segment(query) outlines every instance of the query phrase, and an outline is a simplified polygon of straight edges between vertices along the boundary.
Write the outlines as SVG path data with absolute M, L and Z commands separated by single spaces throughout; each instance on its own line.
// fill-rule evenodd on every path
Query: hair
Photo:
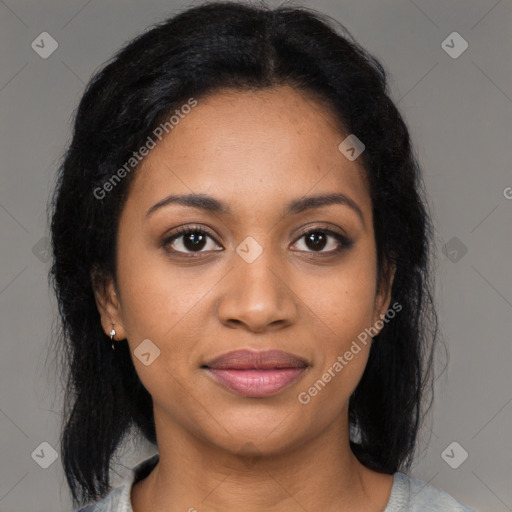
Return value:
M 152 27 L 127 44 L 91 78 L 75 113 L 73 135 L 58 171 L 55 189 L 50 201 L 53 260 L 49 276 L 57 297 L 60 319 L 57 340 L 66 390 L 63 425 L 60 442 L 64 469 L 74 504 L 100 498 L 110 490 L 109 472 L 112 457 L 131 429 L 156 446 L 152 398 L 138 378 L 126 340 L 122 340 L 114 352 L 103 330 L 92 287 L 110 277 L 116 282 L 116 236 L 121 212 L 136 168 L 116 184 L 105 200 L 94 195 L 142 145 L 163 120 L 192 97 L 198 99 L 225 89 L 244 91 L 287 85 L 324 102 L 346 131 L 363 141 L 366 149 L 359 157 L 365 172 L 372 202 L 379 282 L 387 276 L 392 265 L 396 269 L 390 297 L 403 308 L 374 338 L 365 371 L 349 402 L 349 423 L 358 440 L 351 439 L 351 449 L 365 467 L 384 473 L 410 469 L 422 419 L 432 403 L 434 346 L 439 332 L 434 302 L 431 263 L 433 232 L 420 170 L 405 122 L 389 95 L 386 72 L 380 62 L 355 41 L 346 28 L 327 16 L 305 7 L 251 5 L 232 2 L 215 2 L 194 6 Z

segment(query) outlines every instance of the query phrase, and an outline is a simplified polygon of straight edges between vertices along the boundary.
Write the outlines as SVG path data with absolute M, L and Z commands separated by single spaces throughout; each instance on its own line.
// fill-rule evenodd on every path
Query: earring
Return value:
M 110 333 L 110 337 L 112 344 L 112 350 L 115 350 L 114 341 L 113 339 L 116 333 L 115 329 L 114 328 L 114 324 L 112 324 L 113 327 Z

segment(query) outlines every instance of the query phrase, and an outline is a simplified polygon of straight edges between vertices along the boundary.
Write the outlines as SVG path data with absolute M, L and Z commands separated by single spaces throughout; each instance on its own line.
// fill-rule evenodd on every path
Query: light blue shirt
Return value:
M 403 473 L 395 472 L 390 497 L 384 512 L 477 512 L 473 509 L 462 504 L 445 492 L 421 480 L 409 477 Z M 145 477 L 152 470 L 159 460 L 158 453 L 137 464 L 131 472 L 119 486 L 115 488 L 100 501 L 82 508 L 75 512 L 133 512 L 130 498 L 132 485 L 138 480 Z

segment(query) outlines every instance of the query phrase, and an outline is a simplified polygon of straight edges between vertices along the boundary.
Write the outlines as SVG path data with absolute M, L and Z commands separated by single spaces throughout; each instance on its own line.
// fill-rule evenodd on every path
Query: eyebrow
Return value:
M 195 194 L 177 195 L 171 194 L 150 207 L 146 213 L 146 218 L 150 216 L 159 209 L 172 204 L 177 204 L 182 206 L 200 209 L 205 211 L 227 215 L 232 215 L 231 209 L 223 202 L 210 196 L 202 194 Z M 344 194 L 338 193 L 307 196 L 290 201 L 285 207 L 284 215 L 286 216 L 300 213 L 310 209 L 315 209 L 330 205 L 338 204 L 348 206 L 358 215 L 364 227 L 364 218 L 361 210 L 355 201 Z

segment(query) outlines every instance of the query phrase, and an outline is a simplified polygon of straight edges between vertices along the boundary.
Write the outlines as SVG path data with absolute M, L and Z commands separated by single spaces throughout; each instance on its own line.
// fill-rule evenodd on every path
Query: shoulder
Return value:
M 73 512 L 133 512 L 130 499 L 132 486 L 135 482 L 144 477 L 152 470 L 159 460 L 158 453 L 139 463 L 133 468 L 128 476 L 122 481 L 120 485 L 111 490 L 102 500 L 92 504 L 87 505 Z
M 461 503 L 447 493 L 421 480 L 410 477 L 400 472 L 394 473 L 394 480 L 389 502 L 384 512 L 432 512 L 436 511 L 451 512 L 476 512 L 475 510 Z
M 74 512 L 115 512 L 128 511 L 132 512 L 130 508 L 126 508 L 126 504 L 129 503 L 130 490 L 132 481 L 132 478 L 128 477 L 120 485 L 109 492 L 102 500 L 79 509 Z

